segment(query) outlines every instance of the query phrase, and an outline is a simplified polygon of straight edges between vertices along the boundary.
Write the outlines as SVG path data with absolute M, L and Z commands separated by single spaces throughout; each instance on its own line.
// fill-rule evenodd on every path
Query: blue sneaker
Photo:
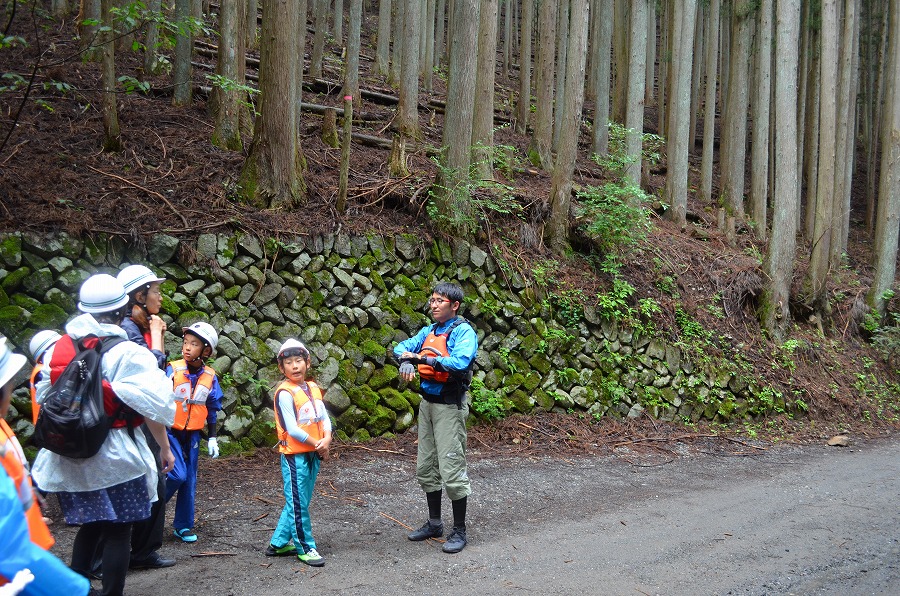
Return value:
M 174 535 L 179 538 L 183 542 L 188 543 L 192 543 L 197 541 L 198 539 L 197 535 L 189 528 L 182 529 L 174 529 Z

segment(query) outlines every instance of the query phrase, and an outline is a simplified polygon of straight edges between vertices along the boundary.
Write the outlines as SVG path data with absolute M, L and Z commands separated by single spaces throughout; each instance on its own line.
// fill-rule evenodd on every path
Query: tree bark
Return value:
M 346 105 L 346 96 L 352 96 L 352 104 L 358 108 L 362 107 L 359 85 L 359 60 L 361 44 L 362 0 L 350 0 L 350 7 L 345 76 L 343 90 Z
M 838 67 L 839 71 L 837 121 L 836 157 L 834 207 L 836 220 L 835 238 L 832 243 L 830 259 L 832 268 L 837 269 L 841 264 L 842 257 L 846 252 L 848 241 L 852 175 L 855 152 L 855 129 L 857 88 L 858 84 L 856 59 L 859 49 L 858 26 L 858 0 L 845 0 L 842 22 L 841 47 Z
M 328 28 L 328 12 L 329 0 L 309 0 L 313 2 L 314 10 L 314 26 L 313 45 L 311 55 L 309 72 L 311 77 L 316 78 L 321 78 L 323 74 L 323 62 L 324 56 L 325 38 Z
M 498 0 L 481 0 L 477 49 L 476 83 L 472 138 L 473 164 L 476 177 L 482 180 L 493 180 L 493 128 L 495 76 L 497 44 Z
M 402 67 L 397 114 L 397 124 L 400 132 L 404 137 L 413 139 L 419 137 L 418 106 L 419 43 L 421 32 L 421 0 L 405 0 L 402 41 Z
M 587 48 L 587 25 L 589 10 L 586 0 L 571 0 L 571 24 L 568 37 L 567 64 L 565 76 L 565 106 L 557 158 L 553 173 L 551 185 L 550 214 L 545 230 L 545 236 L 549 247 L 558 255 L 563 255 L 568 247 L 569 212 L 571 203 L 572 179 L 577 152 L 577 145 L 584 95 L 585 67 Z
M 516 133 L 525 134 L 530 114 L 531 100 L 531 64 L 533 21 L 534 0 L 522 0 L 522 9 L 520 25 L 521 29 L 521 38 L 519 58 L 519 90 L 516 117 Z
M 333 34 L 336 41 L 339 45 L 342 45 L 343 37 L 343 0 L 334 0 L 334 7 Z
M 188 24 L 191 8 L 191 0 L 175 0 L 175 9 L 174 18 L 179 30 L 176 39 L 173 66 L 173 106 L 185 106 L 190 104 L 192 88 L 191 83 L 191 57 L 193 45 L 192 34 Z
M 390 50 L 391 24 L 391 14 L 392 0 L 380 0 L 377 30 L 376 63 L 376 68 L 380 74 L 385 75 L 389 74 Z
M 431 93 L 433 86 L 434 56 L 435 40 L 434 41 L 435 29 L 435 14 L 436 4 L 435 0 L 426 0 L 426 8 L 424 36 L 425 42 L 425 50 L 422 59 L 421 73 L 423 80 L 423 85 L 426 92 Z
M 299 10 L 296 0 L 262 0 L 263 15 L 260 50 L 260 93 L 259 112 L 250 151 L 241 173 L 239 188 L 243 199 L 258 208 L 292 209 L 305 201 L 305 189 L 302 173 L 302 158 L 299 139 L 298 112 L 296 108 L 298 90 L 297 77 L 297 31 Z
M 595 59 L 593 63 L 596 70 L 594 77 L 595 88 L 593 94 L 595 98 L 595 109 L 593 125 L 592 152 L 604 156 L 608 154 L 610 101 L 611 49 L 614 4 L 612 0 L 599 0 L 593 7 L 591 16 L 592 22 L 597 22 L 597 37 L 595 41 Z
M 894 32 L 890 37 L 890 44 L 888 52 L 889 68 L 885 82 L 890 86 L 885 91 L 886 102 L 883 117 L 882 143 L 878 209 L 875 228 L 874 253 L 874 272 L 872 285 L 867 295 L 867 304 L 882 316 L 885 310 L 885 293 L 894 286 L 898 248 L 898 230 L 900 226 L 900 35 L 896 34 L 900 27 L 900 0 L 890 0 L 890 30 Z
M 627 107 L 625 122 L 626 132 L 626 154 L 631 161 L 626 168 L 626 176 L 634 185 L 639 185 L 641 180 L 643 123 L 644 109 L 644 96 L 646 48 L 646 30 L 647 0 L 633 0 L 631 4 L 630 23 L 630 35 Z
M 774 131 L 775 143 L 780 150 L 779 157 L 775 162 L 775 181 L 773 191 L 772 232 L 764 264 L 767 280 L 761 297 L 760 322 L 778 343 L 784 341 L 792 327 L 789 305 L 796 247 L 797 222 L 799 215 L 800 193 L 797 146 L 799 142 L 797 111 L 798 62 L 798 47 L 800 35 L 800 0 L 777 0 L 775 38 L 776 47 Z
M 103 91 L 102 107 L 104 132 L 103 149 L 109 152 L 118 152 L 122 149 L 121 134 L 118 119 L 116 93 L 115 58 L 114 48 L 115 28 L 112 12 L 114 0 L 101 0 L 100 6 L 102 27 L 99 33 L 98 40 L 101 50 L 101 83 Z
M 612 118 L 615 122 L 624 123 L 626 115 L 629 69 L 629 40 L 628 36 L 629 28 L 630 0 L 614 0 L 614 18 L 612 47 L 615 64 L 614 75 L 614 89 L 612 101 Z
M 534 129 L 528 150 L 532 164 L 548 171 L 553 163 L 551 150 L 553 131 L 553 97 L 554 61 L 557 14 L 557 0 L 541 0 L 539 5 L 538 26 L 537 68 L 535 85 L 536 95 L 536 108 L 534 116 Z
M 240 86 L 245 85 L 246 51 L 244 40 L 246 10 L 240 1 L 224 2 L 219 9 L 219 25 L 220 39 L 217 55 L 216 74 Z M 240 124 L 242 112 L 246 110 L 247 92 L 237 89 L 224 89 L 220 86 L 214 86 L 210 104 L 213 112 L 214 126 L 212 145 L 239 152 L 243 147 Z
M 716 104 L 717 74 L 719 43 L 720 11 L 720 0 L 710 0 L 710 5 L 708 18 L 709 26 L 707 27 L 708 37 L 706 44 L 706 82 L 704 104 L 703 145 L 702 150 L 700 196 L 704 204 L 708 204 L 711 200 L 712 194 L 712 182 Z
M 566 68 L 569 28 L 569 6 L 570 0 L 560 0 L 558 7 L 557 24 L 557 60 L 556 69 L 557 73 L 554 107 L 554 128 L 552 145 L 553 151 L 557 149 L 565 104 L 565 83 L 564 76 Z
M 806 281 L 806 302 L 821 313 L 828 314 L 828 304 L 826 286 L 829 271 L 831 244 L 835 239 L 835 217 L 834 206 L 837 110 L 836 104 L 838 49 L 838 15 L 837 0 L 822 0 L 822 15 L 820 65 L 819 156 L 815 217 L 809 270 Z
M 669 204 L 665 217 L 682 226 L 686 224 L 689 137 L 691 85 L 694 30 L 696 11 L 696 0 L 683 0 L 676 3 L 673 36 L 673 69 L 669 131 L 667 146 L 667 156 L 668 164 L 666 182 L 666 197 Z
M 159 25 L 155 20 L 151 19 L 145 24 L 144 49 L 144 71 L 145 75 L 157 74 L 159 67 L 158 53 L 159 39 Z M 161 15 L 161 4 L 162 0 L 149 0 L 147 3 L 147 9 L 149 13 L 156 15 Z
M 771 84 L 771 70 L 772 0 L 761 0 L 758 14 L 755 68 L 756 75 L 752 108 L 751 181 L 750 206 L 751 219 L 755 222 L 757 236 L 764 241 L 767 236 L 767 221 L 769 149 L 769 116 Z

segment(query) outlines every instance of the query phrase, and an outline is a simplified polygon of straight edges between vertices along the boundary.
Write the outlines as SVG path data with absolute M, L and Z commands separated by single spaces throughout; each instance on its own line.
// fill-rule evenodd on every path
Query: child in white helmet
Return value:
M 194 530 L 195 501 L 199 447 L 202 428 L 206 427 L 208 435 L 208 454 L 214 458 L 220 455 L 216 435 L 217 412 L 222 408 L 222 393 L 215 370 L 203 362 L 213 354 L 218 342 L 218 334 L 209 323 L 198 322 L 183 328 L 182 360 L 172 361 L 167 368 L 167 374 L 173 381 L 176 406 L 175 422 L 169 430 L 169 439 L 175 458 L 175 467 L 166 478 L 166 497 L 167 501 L 177 492 L 173 525 L 175 536 L 184 542 L 194 542 L 198 539 Z
M 39 405 L 36 399 L 36 385 L 41 379 L 41 370 L 43 367 L 43 356 L 48 349 L 54 345 L 62 337 L 59 333 L 53 330 L 43 330 L 35 334 L 29 344 L 29 349 L 35 363 L 31 373 L 29 385 L 32 402 L 32 416 L 33 424 L 37 424 L 37 420 L 39 413 Z
M 278 365 L 285 378 L 276 390 L 274 401 L 285 501 L 277 526 L 265 554 L 269 556 L 288 556 L 296 554 L 300 561 L 312 566 L 324 566 L 325 560 L 317 551 L 312 532 L 309 508 L 321 460 L 327 458 L 332 437 L 331 421 L 322 399 L 322 391 L 314 382 L 306 380 L 310 362 L 310 353 L 302 343 L 294 339 L 288 339 L 281 347 L 277 356 Z
M 14 434 L 4 420 L 10 405 L 13 378 L 26 362 L 26 357 L 11 352 L 5 344 L 6 338 L 0 338 L 0 594 L 16 594 L 25 589 L 26 593 L 83 595 L 89 593 L 90 585 L 88 580 L 70 569 L 48 550 L 54 541 L 40 514 L 24 454 Z

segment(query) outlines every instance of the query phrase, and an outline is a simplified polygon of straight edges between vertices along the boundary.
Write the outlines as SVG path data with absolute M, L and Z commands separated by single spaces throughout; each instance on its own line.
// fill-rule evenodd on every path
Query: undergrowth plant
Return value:
M 470 388 L 470 393 L 472 397 L 472 406 L 476 413 L 487 421 L 499 420 L 505 418 L 512 407 L 512 403 L 503 397 L 502 393 L 487 388 L 481 380 L 477 379 L 473 379 Z

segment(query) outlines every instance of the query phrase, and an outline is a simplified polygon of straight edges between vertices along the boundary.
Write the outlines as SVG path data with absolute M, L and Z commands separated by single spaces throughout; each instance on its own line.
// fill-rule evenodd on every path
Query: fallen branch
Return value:
M 185 228 L 188 228 L 188 222 L 184 216 L 180 212 L 165 196 L 158 192 L 146 188 L 138 184 L 117 175 L 105 172 L 87 164 L 88 168 L 98 173 L 121 181 L 127 184 L 159 198 L 167 204 L 170 208 L 182 221 Z
M 202 557 L 223 556 L 236 556 L 238 553 L 222 552 L 200 552 L 202 553 L 191 554 L 190 557 Z
M 266 513 L 262 514 L 252 520 L 254 522 L 256 522 L 268 516 L 269 514 L 270 513 Z

